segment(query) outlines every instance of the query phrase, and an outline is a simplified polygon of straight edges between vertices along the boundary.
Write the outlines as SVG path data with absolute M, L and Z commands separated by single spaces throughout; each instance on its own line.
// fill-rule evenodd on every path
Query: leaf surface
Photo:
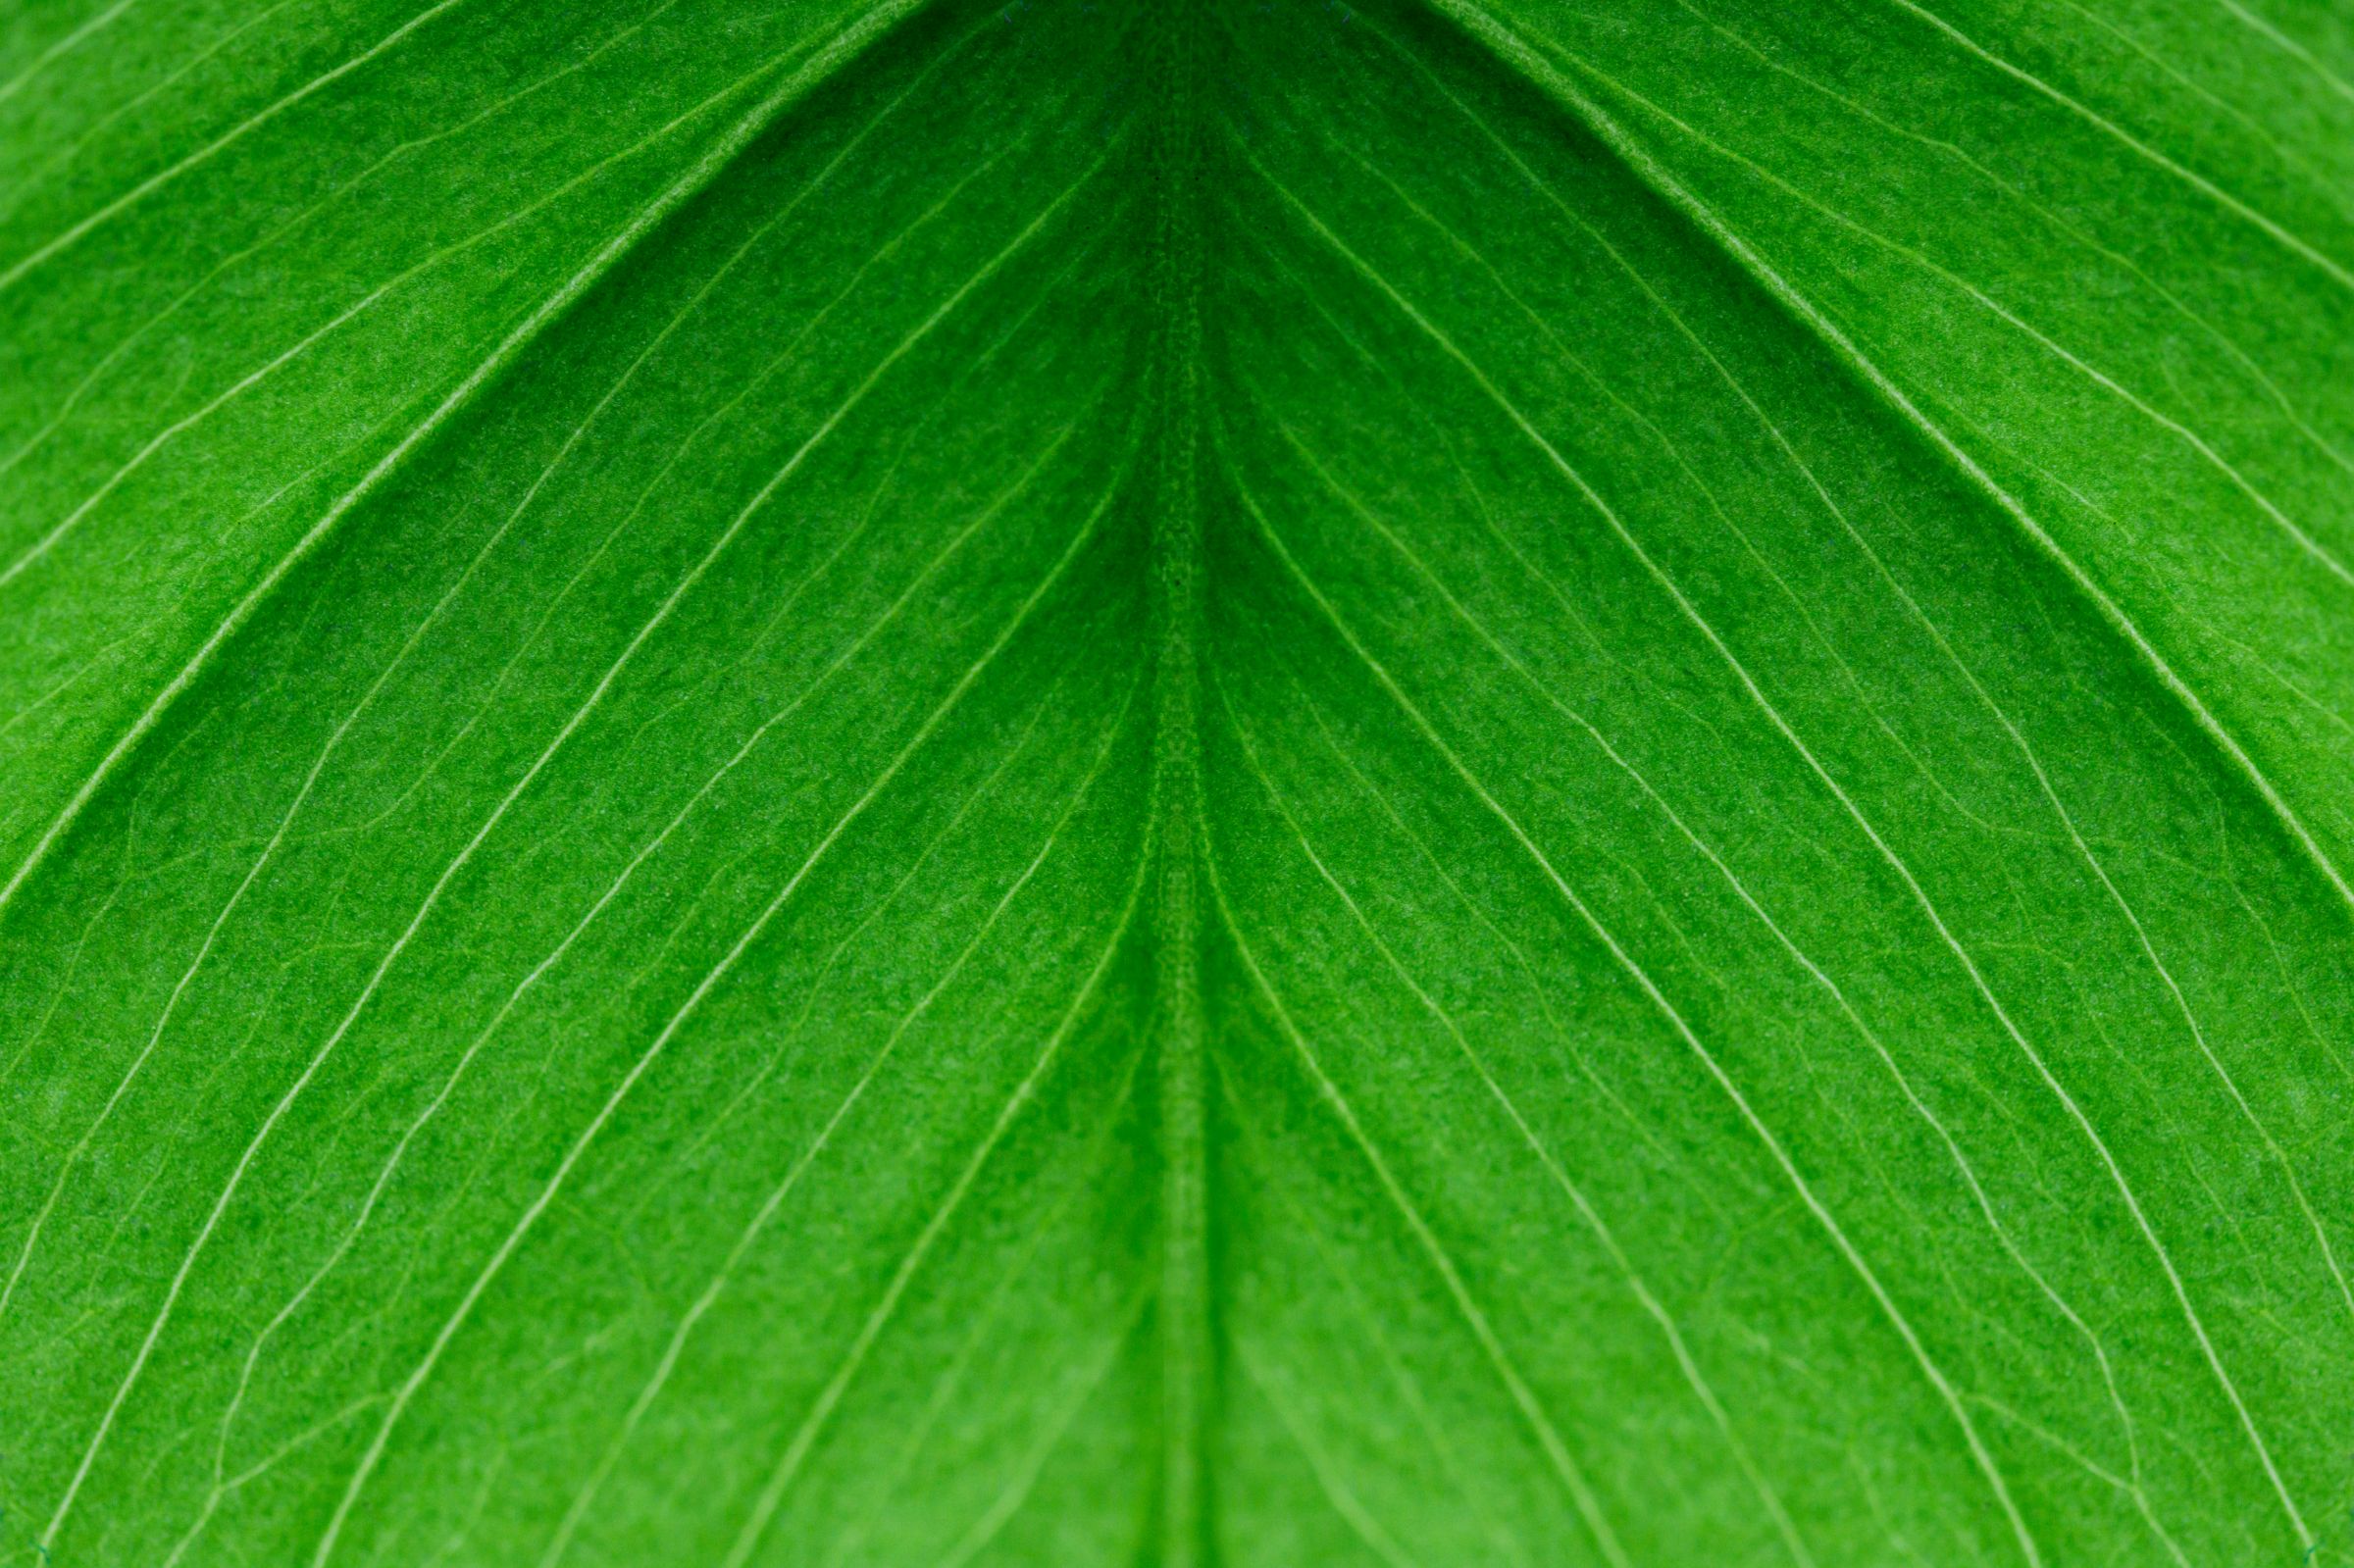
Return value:
M 2336 7 L 2238 0 L 1230 3 L 407 5 L 28 5 L 0 25 L 0 1551 L 49 1562 L 1051 1564 L 2268 1563 L 2354 1556 L 2353 1123 L 2354 36 Z

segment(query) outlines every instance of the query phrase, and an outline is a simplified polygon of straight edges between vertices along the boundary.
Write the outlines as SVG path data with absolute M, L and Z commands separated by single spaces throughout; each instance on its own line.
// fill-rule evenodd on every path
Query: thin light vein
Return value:
M 1203 859 L 1212 900 L 1253 982 L 1271 1007 L 1279 1028 L 1300 1058 L 1312 1084 L 1358 1150 L 1442 1281 L 1450 1298 L 1569 1494 L 1573 1506 L 1607 1560 L 1616 1568 L 1632 1568 L 1632 1563 L 1585 1472 L 1565 1443 L 1548 1411 L 1524 1379 L 1446 1249 L 1395 1175 L 1266 975 L 1227 897 L 1213 844 Z
M 968 669 L 868 788 L 839 820 L 678 1008 L 600 1107 L 455 1307 L 425 1355 L 400 1386 L 385 1416 L 353 1470 L 312 1556 L 312 1568 L 323 1568 L 333 1555 L 352 1510 L 383 1456 L 394 1428 L 485 1293 L 556 1196 L 605 1126 L 683 1027 L 785 909 L 812 870 L 892 783 L 976 684 L 1091 538 L 1103 507 L 1098 506 L 1049 575 L 1035 588 L 993 644 Z
M 1441 1025 L 1529 1151 L 1533 1154 L 1610 1258 L 1629 1293 L 1662 1334 L 1689 1389 L 1712 1421 L 1795 1563 L 1811 1568 L 1814 1560 L 1777 1492 L 1764 1475 L 1685 1340 L 1680 1327 L 1636 1267 L 1609 1224 L 1547 1142 L 1543 1140 L 1454 1016 L 1402 961 L 1350 890 L 1317 850 L 1302 821 L 1260 761 L 1248 728 L 1221 687 L 1220 701 L 1252 771 L 1310 865 L 1340 900 L 1367 941 L 1426 1012 Z
M 1149 854 L 1139 854 L 1136 874 L 1113 931 L 1080 989 L 915 1240 L 895 1269 L 886 1288 L 798 1426 L 762 1488 L 723 1562 L 723 1568 L 742 1568 L 771 1526 L 785 1496 L 846 1390 L 894 1315 L 908 1287 L 1016 1121 L 1037 1095 L 1112 963 L 1138 906 L 1151 861 Z M 801 1171 L 820 1153 L 834 1130 L 880 1068 L 891 1047 L 887 1044 L 801 1160 L 775 1190 L 739 1242 L 745 1250 L 770 1221 Z M 1086 798 L 1110 752 L 1114 727 L 1086 784 L 1062 816 L 1058 832 Z M 1050 834 L 1048 842 L 991 918 L 992 924 L 1042 863 L 1055 841 Z M 723 1268 L 697 1305 L 703 1306 L 723 1289 L 729 1269 Z M 918 1014 L 955 978 L 952 969 L 917 1007 Z M 978 937 L 958 960 L 958 969 L 980 942 Z M 646 1387 L 658 1394 L 658 1379 Z M 666 1355 L 664 1374 L 676 1355 Z M 731 1253 L 730 1269 L 741 1254 Z M 692 1326 L 682 1320 L 682 1334 Z
M 375 490 L 419 447 L 523 353 L 546 327 L 562 316 L 645 236 L 737 158 L 778 115 L 925 0 L 893 0 L 862 17 L 733 125 L 709 149 L 508 333 L 507 337 L 327 511 L 230 612 L 83 781 L 0 888 L 0 914 L 100 788 L 258 609 L 350 511 Z
M 1757 707 L 1834 798 L 1907 888 L 2003 1030 L 2060 1104 L 2089 1145 L 2158 1263 L 2195 1342 L 2260 1461 L 2302 1543 L 2313 1539 L 2236 1385 L 2218 1352 L 2171 1254 L 2109 1144 L 2037 1048 L 2024 1035 L 1915 874 L 1779 712 L 1736 655 L 1606 502 L 1471 359 L 1284 187 L 1268 177 L 1275 189 L 1324 237 L 1474 379 L 1606 521 L 1622 543 L 1722 659 Z
M 448 864 L 336 1027 L 272 1109 L 244 1150 L 170 1283 L 163 1302 L 103 1417 L 42 1539 L 52 1544 L 118 1414 L 150 1358 L 189 1274 L 265 1141 L 351 1028 L 454 880 L 544 768 L 600 704 L 631 662 L 779 487 L 883 378 L 1049 223 L 1103 163 L 1098 161 L 898 343 L 828 416 L 741 511 L 632 639 L 584 701 Z
M 1734 1081 L 1649 975 L 1594 913 L 1511 814 L 1501 804 L 1437 733 L 1368 650 L 1352 641 L 1353 651 L 1471 792 L 1510 834 L 1559 893 L 1690 1049 L 1768 1152 L 1802 1201 L 1866 1287 L 1960 1428 L 1973 1461 L 1997 1500 L 2028 1564 L 2040 1568 L 2042 1556 L 2000 1473 L 1952 1383 L 1871 1266 Z M 1346 625 L 1289 551 L 1254 499 L 1237 478 L 1237 489 L 1272 551 L 1347 640 Z

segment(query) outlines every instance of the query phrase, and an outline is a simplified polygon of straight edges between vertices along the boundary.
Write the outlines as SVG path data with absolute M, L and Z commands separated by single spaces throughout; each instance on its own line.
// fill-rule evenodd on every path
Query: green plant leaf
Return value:
M 72 1564 L 2291 1564 L 2354 1559 L 2354 21 L 2332 0 L 1378 0 L 613 2 L 35 0 L 0 19 L 0 1554 Z

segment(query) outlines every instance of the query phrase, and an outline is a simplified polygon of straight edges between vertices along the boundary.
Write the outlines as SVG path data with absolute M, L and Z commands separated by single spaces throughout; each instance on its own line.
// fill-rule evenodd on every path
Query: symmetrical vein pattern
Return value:
M 1057 1565 L 2267 1564 L 2354 1556 L 2354 22 L 2320 0 L 1203 0 L 1152 8 L 1081 0 L 41 0 L 0 21 L 0 1556 L 30 1563 Z

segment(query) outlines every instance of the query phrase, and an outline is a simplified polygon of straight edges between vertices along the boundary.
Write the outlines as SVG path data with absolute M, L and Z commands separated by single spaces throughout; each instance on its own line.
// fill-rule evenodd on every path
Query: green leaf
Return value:
M 33 0 L 0 19 L 0 1555 L 69 1564 L 2297 1564 L 2354 1553 L 2354 22 L 2333 0 L 1190 0 L 1186 3 L 660 0 Z

